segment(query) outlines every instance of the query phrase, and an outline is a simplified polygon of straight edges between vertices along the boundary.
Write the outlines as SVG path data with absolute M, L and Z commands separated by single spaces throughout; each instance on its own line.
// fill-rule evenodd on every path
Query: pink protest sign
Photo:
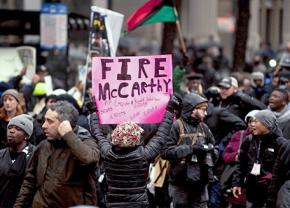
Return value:
M 161 123 L 170 95 L 173 91 L 172 84 L 172 59 L 171 55 L 158 55 L 156 56 L 145 56 L 123 57 L 94 57 L 92 63 L 93 96 L 95 96 L 101 124 L 118 124 L 127 121 L 133 121 L 137 123 Z

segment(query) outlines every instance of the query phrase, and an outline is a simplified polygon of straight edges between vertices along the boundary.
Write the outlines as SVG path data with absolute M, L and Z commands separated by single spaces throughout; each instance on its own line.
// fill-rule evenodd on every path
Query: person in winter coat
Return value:
M 215 145 L 219 146 L 219 150 L 221 153 L 224 149 L 233 133 L 241 129 L 244 129 L 246 126 L 242 119 L 235 115 L 225 108 L 218 107 L 214 107 L 212 103 L 209 103 L 207 111 L 207 116 L 204 122 L 207 124 L 215 138 Z M 216 176 L 216 180 L 209 186 L 210 194 L 210 200 L 211 206 L 219 207 L 220 199 L 221 199 L 220 194 L 220 184 L 217 178 L 219 178 L 224 167 L 224 164 L 220 155 L 218 160 L 215 165 L 214 170 L 214 175 Z
M 237 80 L 233 77 L 225 77 L 219 82 L 218 86 L 220 89 L 220 95 L 222 99 L 220 103 L 220 107 L 223 107 L 228 109 L 229 111 L 243 119 L 249 111 L 254 110 L 261 110 L 266 108 L 266 105 L 264 104 L 260 101 L 242 92 L 238 91 L 238 84 Z
M 245 122 L 247 123 L 248 127 L 246 129 L 238 131 L 232 135 L 231 139 L 230 140 L 223 153 L 223 159 L 226 164 L 228 164 L 235 163 L 239 161 L 239 149 L 240 149 L 242 144 L 245 140 L 251 133 L 251 125 L 253 121 L 255 114 L 259 112 L 259 110 L 253 110 L 248 113 L 245 118 Z M 242 133 L 242 137 L 241 139 L 241 135 Z
M 174 110 L 179 108 L 179 102 L 176 97 L 173 96 L 169 102 L 167 108 L 167 110 L 156 134 L 145 146 L 140 146 L 140 139 L 144 130 L 137 124 L 130 121 L 117 125 L 111 134 L 109 134 L 109 140 L 100 129 L 99 120 L 96 111 L 97 110 L 92 107 L 96 105 L 91 104 L 89 108 L 91 113 L 90 118 L 90 125 L 91 131 L 99 143 L 101 151 L 101 156 L 103 160 L 106 179 L 108 187 L 107 196 L 107 206 L 110 207 L 149 207 L 146 191 L 146 187 L 149 173 L 149 165 L 159 153 L 168 138 L 171 126 L 173 122 Z
M 204 121 L 208 126 L 214 136 L 215 140 L 215 145 L 219 147 L 219 151 L 222 152 L 227 144 L 233 133 L 241 129 L 244 129 L 246 126 L 242 119 L 229 111 L 228 109 L 219 107 L 214 107 L 212 103 L 208 103 L 207 115 Z M 224 164 L 222 160 L 220 155 L 215 165 L 214 170 L 214 175 L 216 176 L 216 180 L 209 186 L 210 203 L 212 207 L 220 207 L 220 184 L 217 178 L 219 178 L 221 174 L 224 167 Z
M 287 140 L 282 137 L 282 131 L 278 128 L 275 115 L 270 110 L 262 110 L 255 114 L 252 129 L 252 133 L 242 145 L 239 157 L 239 162 L 233 178 L 233 188 L 232 190 L 234 197 L 238 198 L 241 193 L 241 187 L 244 186 L 244 181 L 246 181 L 245 183 L 247 203 L 247 207 L 254 207 L 256 208 L 263 207 L 267 197 L 267 193 L 272 175 L 274 163 L 280 146 Z
M 271 94 L 269 98 L 269 109 L 275 114 L 279 128 L 282 130 L 283 134 L 283 135 L 286 139 L 290 139 L 290 106 L 288 98 L 288 93 L 286 90 L 277 88 Z
M 20 104 L 20 97 L 18 91 L 17 91 L 13 89 L 9 89 L 5 91 L 4 91 L 1 97 L 3 104 L 3 105 L 0 109 L 0 149 L 2 149 L 6 147 L 6 139 L 7 125 L 12 118 L 23 113 L 23 110 Z
M 290 191 L 289 193 L 290 187 L 290 142 L 289 140 L 283 145 L 282 145 L 279 151 L 273 170 L 273 174 L 271 182 L 269 188 L 266 207 L 269 208 L 277 207 L 278 208 L 285 208 L 290 207 L 290 201 L 289 197 Z
M 18 193 L 22 184 L 26 167 L 27 162 L 30 158 L 33 152 L 34 146 L 29 143 L 29 139 L 32 133 L 33 129 L 33 125 L 32 118 L 25 114 L 21 114 L 11 119 L 7 127 L 7 142 L 8 146 L 4 149 L 0 150 L 0 207 L 13 207 Z
M 167 143 L 162 154 L 162 158 L 168 160 L 170 164 L 169 173 L 169 194 L 172 198 L 174 207 L 206 207 L 209 199 L 207 186 L 209 182 L 213 181 L 213 166 L 217 156 L 217 151 L 214 150 L 214 138 L 210 130 L 206 124 L 202 122 L 207 114 L 208 103 L 207 99 L 197 94 L 190 93 L 184 96 L 182 103 L 182 107 L 181 118 L 174 122 L 170 134 L 170 139 Z
M 207 111 L 207 115 L 204 122 L 207 124 L 215 138 L 215 141 L 218 146 L 222 140 L 226 143 L 228 142 L 230 137 L 231 137 L 232 133 L 242 129 L 246 128 L 246 125 L 243 120 L 226 109 L 227 108 L 214 107 L 212 103 L 209 103 L 208 106 Z
M 69 103 L 65 101 L 58 101 L 50 106 L 45 115 L 45 121 L 42 127 L 47 138 L 38 145 L 35 150 L 28 165 L 22 186 L 19 194 L 16 200 L 14 207 L 30 207 L 34 208 L 45 207 L 69 207 L 77 205 L 96 205 L 96 194 L 95 175 L 96 165 L 99 160 L 99 150 L 96 142 L 87 130 L 76 125 L 78 114 L 77 110 Z
M 222 174 L 221 179 L 221 188 L 223 192 L 224 195 L 228 195 L 226 198 L 227 203 L 232 204 L 230 205 L 234 208 L 241 207 L 245 207 L 246 201 L 245 197 L 244 188 L 242 191 L 242 195 L 237 199 L 228 194 L 228 192 L 232 186 L 232 181 L 233 173 L 239 161 L 239 157 L 241 146 L 242 144 L 251 133 L 251 129 L 253 121 L 254 115 L 258 112 L 260 111 L 257 110 L 253 110 L 248 113 L 245 118 L 245 122 L 247 123 L 248 127 L 246 129 L 238 131 L 232 135 L 232 136 L 228 144 L 224 150 L 222 155 L 223 161 L 226 166 Z
M 259 100 L 263 102 L 265 101 L 265 97 L 268 95 L 266 95 L 268 92 L 265 86 L 265 77 L 263 73 L 261 72 L 253 72 L 251 75 L 251 85 L 254 91 L 254 93 L 253 97 L 254 97 Z

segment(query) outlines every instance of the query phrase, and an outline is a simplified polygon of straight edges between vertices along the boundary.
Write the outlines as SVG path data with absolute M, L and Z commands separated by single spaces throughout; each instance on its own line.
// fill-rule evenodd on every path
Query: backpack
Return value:
M 160 154 L 155 160 L 153 169 L 152 171 L 154 175 L 153 178 L 154 178 L 153 182 L 155 187 L 162 187 L 164 183 L 166 176 L 167 171 L 168 173 L 169 161 L 167 160 L 165 160 L 160 157 Z M 188 134 L 185 133 L 185 128 L 182 120 L 181 119 L 177 119 L 176 121 L 178 125 L 179 129 L 179 139 L 177 143 L 178 144 L 180 144 L 183 140 L 186 137 L 190 137 L 192 140 L 192 144 L 196 144 L 195 143 L 197 140 L 198 133 L 194 133 Z

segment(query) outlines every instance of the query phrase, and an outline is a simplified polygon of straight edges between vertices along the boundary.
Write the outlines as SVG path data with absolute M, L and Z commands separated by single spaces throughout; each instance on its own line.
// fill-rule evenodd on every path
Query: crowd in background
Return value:
M 87 81 L 83 105 L 79 95 L 83 90 L 79 82 L 70 90 L 56 89 L 47 96 L 44 78 L 51 71 L 44 66 L 38 67 L 31 83 L 23 84 L 21 81 L 26 72 L 25 67 L 18 76 L 12 78 L 7 82 L 0 82 L 1 105 L 0 115 L 0 207 L 24 207 L 28 206 L 39 207 L 65 207 L 82 204 L 104 207 L 269 207 L 290 207 L 289 194 L 290 116 L 290 43 L 282 54 L 277 54 L 268 46 L 263 46 L 246 66 L 244 72 L 230 73 L 229 61 L 225 56 L 221 45 L 212 42 L 202 46 L 190 45 L 186 56 L 177 50 L 173 53 L 174 70 L 173 74 L 174 96 L 169 102 L 163 122 L 159 124 L 140 124 L 128 123 L 120 125 L 98 125 L 97 109 L 92 107 L 92 87 L 90 73 Z M 163 160 L 168 161 L 162 187 L 154 187 L 154 181 L 149 180 L 149 165 L 158 165 Z M 120 55 L 129 55 L 127 49 L 121 49 Z M 177 120 L 172 121 L 175 113 Z M 274 59 L 277 64 L 273 65 Z

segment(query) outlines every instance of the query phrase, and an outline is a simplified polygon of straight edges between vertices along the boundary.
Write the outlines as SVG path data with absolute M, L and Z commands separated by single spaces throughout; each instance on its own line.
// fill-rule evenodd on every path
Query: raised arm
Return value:
M 110 149 L 111 149 L 112 145 L 111 143 L 105 135 L 100 127 L 99 120 L 97 113 L 97 108 L 96 104 L 95 99 L 96 98 L 92 97 L 92 100 L 86 104 L 86 106 L 90 113 L 89 117 L 89 121 L 90 131 L 95 138 L 98 142 L 101 150 L 101 155 L 103 158 L 106 157 L 107 154 Z
M 72 152 L 75 157 L 80 161 L 85 164 L 90 164 L 95 163 L 99 161 L 99 151 L 97 142 L 95 141 L 87 130 L 81 127 L 76 127 L 75 132 L 71 129 L 70 123 L 67 121 L 63 121 L 58 128 L 60 134 Z
M 99 144 L 101 151 L 101 156 L 105 158 L 108 152 L 111 148 L 112 146 L 111 142 L 104 134 L 101 128 L 100 127 L 99 120 L 97 115 L 95 112 L 90 114 L 90 128 L 91 132 L 93 135 L 97 140 Z
M 155 135 L 144 148 L 145 153 L 145 157 L 149 160 L 150 160 L 156 157 L 160 152 L 167 141 L 169 137 L 171 127 L 173 123 L 173 120 L 174 112 L 180 108 L 180 103 L 178 99 L 174 96 L 173 95 L 170 99 L 166 109 L 166 113 L 165 114 L 162 122 L 158 129 L 158 130 Z

